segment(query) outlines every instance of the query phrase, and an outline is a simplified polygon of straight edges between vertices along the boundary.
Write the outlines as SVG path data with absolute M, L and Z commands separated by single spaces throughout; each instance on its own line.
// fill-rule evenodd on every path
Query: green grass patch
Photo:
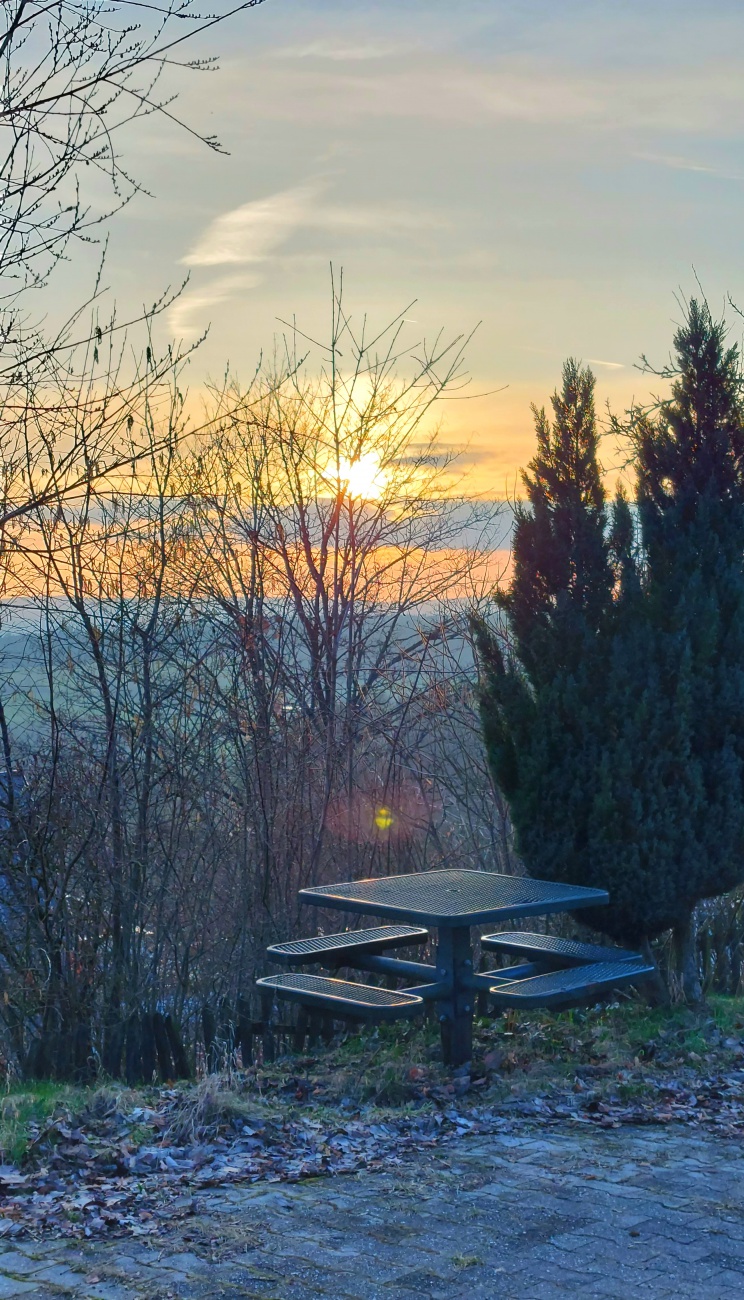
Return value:
M 532 1011 L 476 1018 L 474 1029 L 474 1052 L 468 1081 L 441 1064 L 438 1024 L 431 1022 L 384 1026 L 341 1035 L 330 1047 L 315 1045 L 306 1056 L 288 1055 L 269 1065 L 245 1071 L 241 1086 L 286 1106 L 342 1107 L 347 1113 L 357 1107 L 402 1108 L 468 1095 L 468 1101 L 494 1104 L 510 1095 L 587 1086 L 601 1094 L 612 1093 L 618 1101 L 639 1098 L 663 1077 L 687 1071 L 706 1076 L 744 1066 L 744 998 L 712 996 L 703 1008 L 672 1007 L 652 1008 L 639 1000 L 626 997 L 610 1005 L 555 1013 Z
M 18 1084 L 10 1088 L 0 1100 L 0 1158 L 3 1164 L 17 1165 L 22 1162 L 37 1131 L 52 1119 L 57 1110 L 69 1104 L 71 1100 L 80 1098 L 82 1090 L 44 1081 Z
M 114 1083 L 86 1089 L 44 1082 L 17 1084 L 0 1097 L 0 1162 L 17 1166 L 32 1162 L 41 1147 L 74 1145 L 79 1139 L 71 1132 L 80 1126 L 94 1143 L 122 1144 L 130 1152 L 163 1138 L 183 1143 L 238 1133 L 311 1110 L 315 1119 L 330 1123 L 363 1111 L 366 1117 L 454 1104 L 496 1106 L 508 1099 L 573 1091 L 629 1105 L 654 1092 L 665 1079 L 708 1078 L 744 1068 L 744 998 L 711 996 L 703 1008 L 650 1008 L 639 1000 L 624 998 L 607 1006 L 556 1013 L 524 1012 L 476 1018 L 471 1069 L 451 1072 L 442 1064 L 438 1022 L 431 1020 L 341 1032 L 330 1046 L 313 1044 L 304 1055 L 288 1054 L 272 1062 L 170 1088 L 142 1088 L 134 1092 Z

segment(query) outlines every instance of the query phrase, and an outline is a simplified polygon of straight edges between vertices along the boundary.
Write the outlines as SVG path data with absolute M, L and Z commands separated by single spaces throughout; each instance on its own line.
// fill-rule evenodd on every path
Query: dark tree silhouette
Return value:
M 482 670 L 482 717 L 492 772 L 509 802 L 520 852 L 531 874 L 609 888 L 612 905 L 587 919 L 614 938 L 641 944 L 673 927 L 685 990 L 690 999 L 699 996 L 691 918 L 697 900 L 727 891 L 744 879 L 744 512 L 742 382 L 738 350 L 727 347 L 725 327 L 713 321 L 706 306 L 692 302 L 675 341 L 672 395 L 652 413 L 633 412 L 626 430 L 634 440 L 638 477 L 636 509 L 620 496 L 607 513 L 599 473 L 591 375 L 568 362 L 561 396 L 554 397 L 554 428 L 537 412 L 538 453 L 524 478 L 528 503 L 517 510 L 512 588 L 498 598 L 506 623 L 494 632 L 481 623 L 476 628 Z

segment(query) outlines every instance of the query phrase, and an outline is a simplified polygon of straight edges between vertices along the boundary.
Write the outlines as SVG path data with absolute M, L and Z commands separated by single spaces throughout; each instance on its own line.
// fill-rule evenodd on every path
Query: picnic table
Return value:
M 337 1018 L 354 1017 L 391 1020 L 418 1014 L 433 1000 L 438 1011 L 444 1061 L 455 1066 L 471 1059 L 474 1000 L 480 991 L 501 1007 L 568 1005 L 649 974 L 653 970 L 638 953 L 512 930 L 480 937 L 483 950 L 518 954 L 529 959 L 507 969 L 477 972 L 473 970 L 472 928 L 536 915 L 547 915 L 608 904 L 610 896 L 603 890 L 475 870 L 443 869 L 301 889 L 300 901 L 322 908 L 394 920 L 399 923 L 270 945 L 268 955 L 284 964 L 360 969 L 406 982 L 401 991 L 304 973 L 262 977 L 257 983 L 280 997 L 323 1009 Z M 429 927 L 436 928 L 435 965 L 385 955 L 389 949 L 423 944 L 429 940 Z

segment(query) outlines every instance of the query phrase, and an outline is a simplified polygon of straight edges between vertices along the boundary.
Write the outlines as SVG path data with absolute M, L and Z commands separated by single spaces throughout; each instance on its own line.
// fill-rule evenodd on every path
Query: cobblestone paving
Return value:
M 446 1300 L 564 1300 L 565 1296 L 610 1298 L 687 1297 L 731 1300 L 744 1292 L 744 1153 L 737 1142 L 674 1130 L 573 1130 L 460 1139 L 414 1157 L 395 1169 L 290 1185 L 274 1184 L 214 1189 L 194 1203 L 195 1212 L 153 1242 L 122 1239 L 89 1245 L 58 1241 L 13 1243 L 0 1256 L 0 1297 L 30 1296 L 42 1300 L 67 1295 L 93 1300 L 194 1298 L 264 1300 L 412 1300 L 412 1296 Z

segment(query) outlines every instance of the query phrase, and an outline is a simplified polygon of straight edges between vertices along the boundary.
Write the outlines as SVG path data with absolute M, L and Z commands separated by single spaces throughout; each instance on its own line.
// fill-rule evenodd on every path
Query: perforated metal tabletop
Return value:
M 516 917 L 566 911 L 587 906 L 600 906 L 609 903 L 607 891 L 500 874 L 458 869 L 441 870 L 364 880 L 303 889 L 299 896 L 303 902 L 328 908 L 411 921 L 438 927 L 463 927 Z

